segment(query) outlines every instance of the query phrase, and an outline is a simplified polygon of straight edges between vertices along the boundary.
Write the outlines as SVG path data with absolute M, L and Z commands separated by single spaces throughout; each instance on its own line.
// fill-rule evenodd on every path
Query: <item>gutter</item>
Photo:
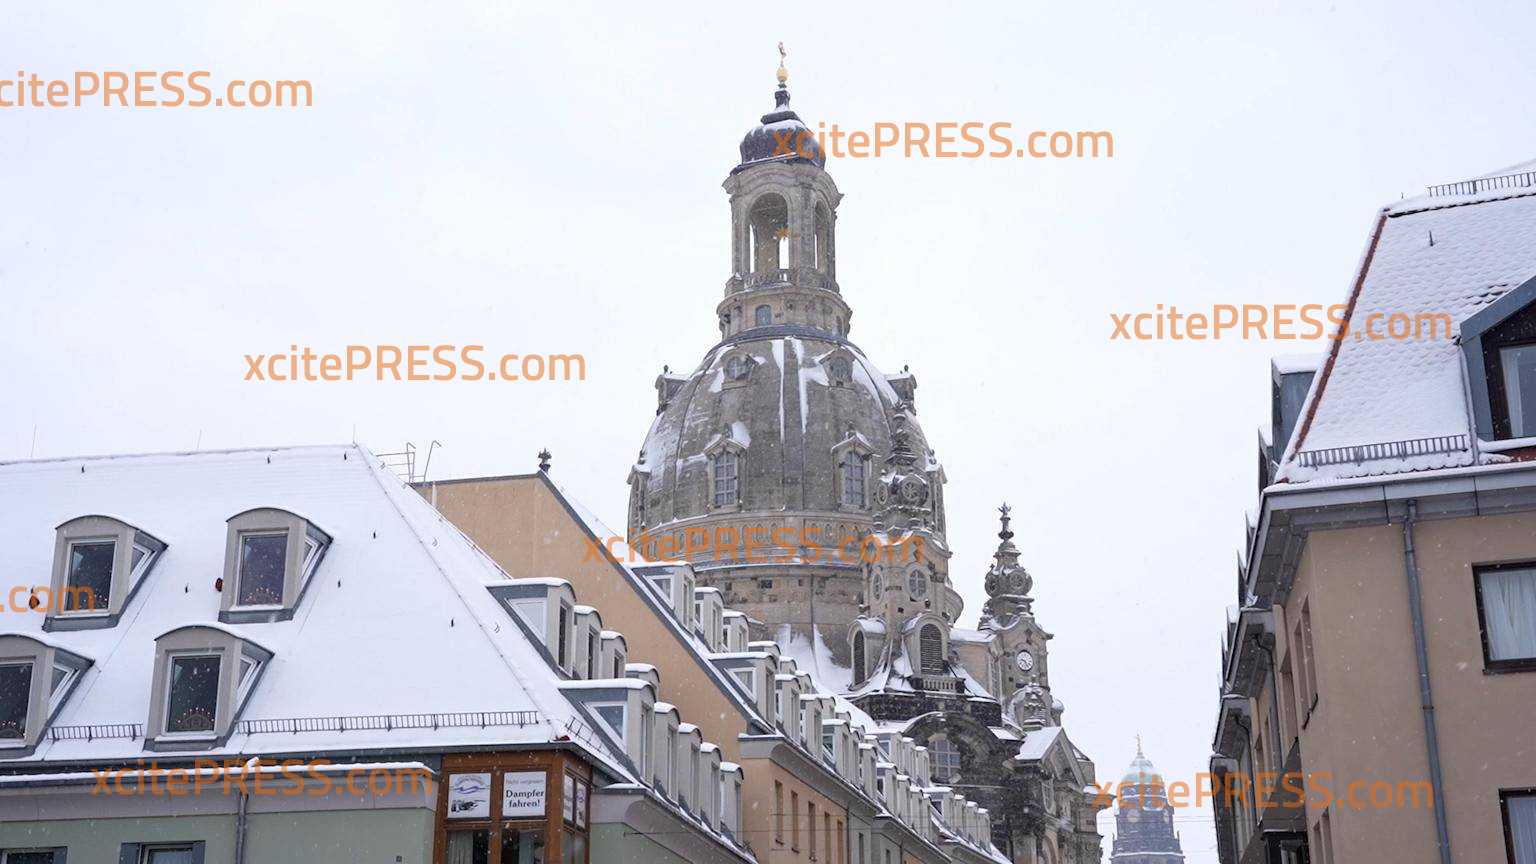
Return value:
M 1425 730 L 1428 763 L 1433 796 L 1437 843 L 1441 864 L 1452 864 L 1453 860 L 1446 813 L 1436 720 L 1432 694 L 1426 635 L 1423 615 L 1421 587 L 1417 565 L 1414 537 L 1418 503 L 1416 499 L 1409 499 L 1406 504 L 1407 510 L 1403 523 L 1403 544 L 1405 577 L 1407 581 L 1409 608 L 1412 624 L 1419 685 L 1419 692 Z

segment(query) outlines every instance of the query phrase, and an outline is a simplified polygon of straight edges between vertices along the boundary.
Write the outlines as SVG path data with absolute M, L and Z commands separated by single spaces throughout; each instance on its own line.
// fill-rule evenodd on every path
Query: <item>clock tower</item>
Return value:
M 1000 509 L 1000 542 L 985 578 L 984 586 L 989 598 L 983 608 L 980 622 L 981 630 L 995 633 L 1005 659 L 1000 697 L 1004 704 L 1004 713 L 1025 730 L 1058 725 L 1063 707 L 1051 694 L 1047 658 L 1047 641 L 1053 637 L 1039 625 L 1032 611 L 1033 600 L 1029 595 L 1034 579 L 1019 562 L 1020 553 L 1012 541 L 1010 509 L 1005 503 Z

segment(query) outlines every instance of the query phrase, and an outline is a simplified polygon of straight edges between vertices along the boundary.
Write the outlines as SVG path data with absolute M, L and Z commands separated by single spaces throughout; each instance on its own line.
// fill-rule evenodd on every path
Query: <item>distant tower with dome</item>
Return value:
M 781 63 L 773 109 L 745 134 L 723 186 L 729 205 L 729 272 L 713 314 L 718 339 L 690 373 L 665 368 L 655 380 L 656 413 L 630 472 L 627 530 L 630 542 L 651 558 L 686 558 L 702 585 L 720 590 L 725 604 L 748 615 L 755 640 L 773 640 L 778 652 L 868 717 L 887 736 L 907 737 L 928 750 L 933 776 L 989 810 L 996 845 L 1021 864 L 1098 864 L 1100 853 L 1093 762 L 1067 738 L 1048 676 L 1047 633 L 1036 620 L 1029 593 L 1033 580 L 1020 564 L 1005 506 L 998 548 L 984 578 L 989 598 L 976 630 L 958 627 L 965 604 L 950 579 L 943 466 L 917 420 L 916 379 L 907 369 L 887 376 L 850 339 L 853 310 L 842 291 L 836 227 L 842 195 L 812 132 L 791 107 L 786 72 Z M 907 326 L 892 316 L 883 327 Z
M 1121 779 L 1117 794 L 1116 831 L 1110 858 L 1111 864 L 1181 864 L 1185 861 L 1178 833 L 1174 826 L 1174 812 L 1167 800 L 1164 779 L 1144 753 L 1138 735 L 1136 755 Z

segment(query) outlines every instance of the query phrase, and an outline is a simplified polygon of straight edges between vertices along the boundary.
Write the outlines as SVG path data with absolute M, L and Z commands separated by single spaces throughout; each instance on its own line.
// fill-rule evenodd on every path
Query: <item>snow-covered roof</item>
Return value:
M 1350 289 L 1349 336 L 1334 342 L 1311 387 L 1277 476 L 1280 482 L 1295 483 L 1462 467 L 1499 461 L 1505 457 L 1477 453 L 1465 392 L 1459 344 L 1443 332 L 1415 338 L 1367 338 L 1367 321 L 1383 334 L 1392 315 L 1446 315 L 1455 336 L 1468 318 L 1536 274 L 1536 188 L 1527 181 L 1506 184 L 1467 183 L 1397 203 L 1379 212 Z M 1349 452 L 1365 458 L 1331 458 L 1337 449 L 1415 441 L 1404 447 Z M 1516 175 L 1532 170 L 1532 162 L 1484 176 Z
M 0 631 L 38 638 L 94 660 L 61 708 L 50 729 L 136 724 L 140 737 L 106 735 L 55 738 L 46 732 L 35 753 L 10 763 L 130 759 L 146 755 L 141 729 L 148 719 L 156 637 L 180 626 L 218 621 L 221 595 L 213 586 L 224 565 L 227 518 L 250 508 L 271 507 L 303 514 L 334 539 L 290 621 L 212 625 L 273 652 L 238 718 L 245 721 L 491 712 L 498 723 L 417 728 L 348 728 L 316 722 L 314 731 L 265 734 L 242 722 L 222 746 L 205 751 L 222 755 L 499 745 L 554 741 L 580 714 L 559 692 L 559 678 L 483 586 L 507 577 L 490 559 L 364 448 L 351 445 L 44 460 L 0 463 L 0 591 L 48 583 L 57 526 L 81 514 L 111 512 L 168 544 L 112 628 L 42 634 L 43 614 L 8 614 Z M 577 741 L 619 778 L 623 760 L 598 741 Z

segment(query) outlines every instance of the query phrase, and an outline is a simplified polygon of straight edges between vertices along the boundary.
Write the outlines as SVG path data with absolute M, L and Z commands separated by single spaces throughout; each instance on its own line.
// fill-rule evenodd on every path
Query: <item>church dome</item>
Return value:
M 910 411 L 910 374 L 887 378 L 853 343 L 811 327 L 779 325 L 747 330 L 712 347 L 695 370 L 685 377 L 664 374 L 659 381 L 661 407 L 646 437 L 636 468 L 643 478 L 645 527 L 726 512 L 749 513 L 821 512 L 840 520 L 868 524 L 891 491 L 879 483 L 899 425 L 921 468 L 936 471 L 926 440 Z M 735 497 L 716 499 L 711 460 L 727 450 L 737 455 Z M 861 459 L 866 489 L 849 495 L 842 472 L 851 459 Z M 911 494 L 931 494 L 926 486 Z
M 1164 780 L 1156 768 L 1142 752 L 1139 743 L 1136 756 L 1131 762 L 1122 778 L 1121 783 L 1129 785 L 1145 785 L 1164 786 Z
M 776 110 L 762 116 L 758 125 L 749 130 L 743 138 L 739 148 L 741 161 L 732 173 L 769 161 L 804 161 L 824 168 L 825 158 L 817 138 L 794 111 L 789 108 L 789 93 L 782 86 L 775 94 Z

